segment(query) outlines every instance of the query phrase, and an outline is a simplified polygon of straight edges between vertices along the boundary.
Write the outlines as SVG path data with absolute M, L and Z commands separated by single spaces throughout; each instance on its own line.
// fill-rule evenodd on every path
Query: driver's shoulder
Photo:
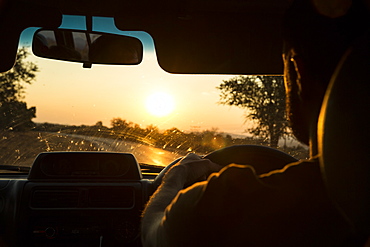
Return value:
M 266 185 L 282 190 L 293 190 L 298 192 L 296 193 L 307 193 L 311 192 L 311 194 L 316 191 L 324 191 L 324 181 L 323 181 L 318 157 L 314 157 L 314 158 L 306 160 L 302 160 L 292 163 L 288 164 L 283 168 L 279 170 L 272 171 L 268 173 L 259 175 L 259 179 Z
M 328 199 L 321 176 L 319 163 L 316 159 L 301 161 L 289 164 L 282 169 L 271 172 L 267 174 L 258 175 L 252 166 L 232 164 L 223 168 L 220 172 L 212 174 L 208 179 L 207 183 L 203 185 L 201 197 L 198 206 L 205 209 L 211 205 L 219 205 L 212 208 L 222 207 L 222 203 L 226 209 L 231 205 L 236 205 L 247 208 L 254 208 L 254 210 L 268 210 L 272 202 L 275 206 L 288 207 L 294 207 L 307 201 L 316 202 L 327 203 Z
M 271 172 L 263 174 L 257 174 L 252 164 L 250 165 L 230 164 L 222 169 L 217 173 L 212 174 L 208 179 L 207 189 L 211 189 L 215 184 L 230 189 L 238 189 L 245 190 L 248 186 L 249 190 L 258 187 L 262 187 L 278 189 L 283 189 L 292 186 L 296 188 L 302 185 L 307 185 L 312 186 L 311 183 L 321 186 L 322 179 L 319 162 L 317 157 L 307 160 L 303 160 L 288 164 L 281 169 L 271 171 Z
M 314 198 L 317 200 L 327 200 L 323 187 L 323 183 L 321 177 L 319 163 L 314 159 L 289 164 L 281 170 L 274 171 L 267 174 L 258 175 L 252 166 L 246 165 L 231 164 L 225 167 L 218 172 L 211 174 L 207 181 L 197 183 L 190 187 L 179 192 L 167 210 L 172 212 L 179 210 L 193 211 L 206 210 L 210 215 L 224 208 L 230 208 L 230 204 L 236 207 L 245 207 L 245 203 L 250 207 L 263 210 L 270 206 L 272 202 L 277 206 L 281 201 L 286 207 L 294 206 L 301 202 Z

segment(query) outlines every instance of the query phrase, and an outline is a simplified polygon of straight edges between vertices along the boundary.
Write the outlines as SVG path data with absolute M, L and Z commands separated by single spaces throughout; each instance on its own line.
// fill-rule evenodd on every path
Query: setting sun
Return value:
M 162 117 L 167 115 L 171 113 L 174 109 L 175 106 L 174 101 L 172 96 L 166 93 L 162 92 L 157 92 L 152 94 L 147 98 L 146 103 L 146 107 L 149 112 L 150 113 L 158 117 Z

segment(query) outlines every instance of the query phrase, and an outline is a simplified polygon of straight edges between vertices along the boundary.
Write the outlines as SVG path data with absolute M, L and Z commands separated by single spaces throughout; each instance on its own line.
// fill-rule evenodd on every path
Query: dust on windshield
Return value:
M 165 166 L 175 159 L 191 152 L 205 154 L 227 146 L 243 144 L 265 145 L 280 149 L 298 158 L 306 158 L 308 154 L 307 148 L 296 141 L 292 136 L 286 123 L 283 84 L 282 77 L 219 75 L 172 75 L 163 71 L 156 62 L 155 51 L 146 50 L 142 64 L 133 66 L 93 66 L 89 69 L 82 68 L 82 64 L 50 60 L 35 57 L 27 46 L 19 49 L 15 68 L 0 75 L 0 165 L 30 166 L 38 153 L 56 151 L 104 151 L 133 153 L 138 161 L 142 163 Z

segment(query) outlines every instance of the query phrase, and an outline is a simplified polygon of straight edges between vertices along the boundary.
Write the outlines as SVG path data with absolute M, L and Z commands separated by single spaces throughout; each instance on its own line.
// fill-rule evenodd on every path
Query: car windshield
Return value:
M 280 94 L 283 87 L 282 77 L 225 75 L 181 75 L 167 73 L 158 65 L 154 43 L 150 35 L 144 32 L 123 32 L 115 29 L 113 18 L 94 18 L 94 30 L 137 37 L 142 42 L 144 49 L 143 61 L 138 65 L 102 65 L 94 64 L 89 68 L 84 68 L 81 63 L 61 61 L 37 57 L 31 52 L 32 38 L 37 28 L 29 28 L 23 31 L 20 41 L 16 66 L 10 71 L 0 74 L 0 122 L 0 165 L 23 166 L 30 166 L 38 153 L 56 151 L 105 151 L 133 153 L 139 163 L 164 166 L 177 158 L 192 152 L 202 155 L 230 145 L 249 144 L 267 145 L 283 150 L 298 158 L 307 157 L 307 148 L 292 138 L 289 129 L 280 117 L 285 95 Z M 84 29 L 86 23 L 82 17 L 65 16 L 61 28 Z

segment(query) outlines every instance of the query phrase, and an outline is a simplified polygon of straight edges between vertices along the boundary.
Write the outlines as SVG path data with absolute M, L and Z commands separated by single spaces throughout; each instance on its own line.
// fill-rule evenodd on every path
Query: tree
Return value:
M 37 108 L 33 107 L 27 109 L 27 106 L 25 102 L 15 101 L 11 102 L 6 102 L 1 104 L 3 105 L 0 108 L 0 129 L 12 130 L 23 131 L 35 127 L 35 124 L 30 120 L 36 117 L 35 113 Z
M 113 118 L 111 121 L 112 130 L 118 133 L 122 132 L 127 129 L 129 125 L 126 121 L 127 120 L 124 120 L 120 118 Z
M 14 67 L 7 72 L 0 74 L 0 129 L 15 130 L 23 130 L 28 129 L 34 126 L 32 119 L 36 117 L 35 113 L 36 109 L 35 107 L 27 108 L 27 104 L 23 102 L 24 96 L 25 85 L 30 84 L 36 79 L 36 72 L 39 72 L 37 65 L 29 61 L 25 61 L 28 55 L 26 48 L 19 49 Z
M 103 122 L 101 121 L 97 121 L 95 125 L 94 126 L 98 128 L 103 128 L 104 126 L 103 127 Z
M 145 130 L 145 136 L 143 140 L 148 143 L 151 144 L 155 143 L 156 140 L 159 139 L 160 134 L 159 132 L 159 128 L 157 126 L 150 124 L 152 125 L 148 125 Z
M 285 92 L 283 78 L 282 76 L 238 76 L 222 82 L 218 88 L 221 92 L 221 104 L 240 107 L 247 108 L 246 118 L 255 121 L 257 125 L 247 130 L 256 137 L 269 139 L 269 143 L 271 147 L 277 147 L 279 139 L 285 135 L 288 135 L 288 123 L 285 111 Z
M 186 142 L 188 141 L 186 137 L 186 134 L 177 128 L 173 127 L 173 128 L 165 130 L 163 133 L 161 140 L 161 146 L 168 148 L 179 148 L 183 146 L 184 145 L 188 145 Z

